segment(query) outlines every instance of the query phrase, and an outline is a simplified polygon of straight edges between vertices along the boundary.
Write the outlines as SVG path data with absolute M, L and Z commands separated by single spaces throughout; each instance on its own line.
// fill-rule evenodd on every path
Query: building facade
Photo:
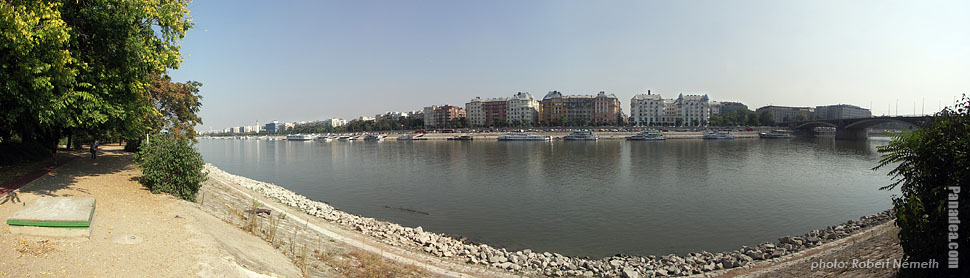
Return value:
M 707 126 L 710 119 L 710 107 L 708 95 L 686 95 L 680 94 L 676 102 L 678 109 L 678 116 L 682 121 L 682 125 L 687 126 Z
M 724 101 L 726 102 L 719 102 L 720 104 L 720 114 L 718 115 L 727 115 L 739 110 L 748 110 L 748 107 L 742 103 L 738 102 L 728 102 Z
M 872 118 L 871 110 L 852 105 L 844 104 L 836 104 L 838 105 L 816 106 L 814 119 L 826 120 L 833 119 L 843 119 L 866 118 Z
M 529 92 L 519 92 L 508 99 L 506 116 L 510 123 L 517 123 L 525 125 L 531 125 L 539 122 L 539 103 Z
M 601 91 L 595 96 L 584 95 L 576 96 L 563 96 L 559 91 L 551 91 L 540 102 L 539 120 L 543 123 L 556 125 L 561 124 L 615 124 L 621 121 L 620 117 L 622 113 L 619 100 L 612 94 L 607 94 Z
M 271 121 L 273 122 L 268 123 L 264 126 L 264 130 L 267 132 L 272 133 L 277 133 L 282 131 L 283 126 L 277 120 Z
M 634 96 L 631 100 L 631 121 L 637 126 L 649 126 L 666 125 L 665 117 L 666 115 L 665 108 L 666 106 L 664 101 L 661 96 L 652 94 L 649 89 L 647 94 L 639 94 Z
M 769 112 L 773 119 L 774 123 L 779 124 L 787 123 L 795 120 L 800 117 L 807 119 L 814 119 L 814 109 L 810 107 L 799 107 L 777 106 L 769 105 L 757 109 L 756 112 L 759 115 L 765 111 Z
M 444 105 L 440 106 L 434 105 L 424 108 L 424 123 L 426 127 L 437 127 L 457 124 L 456 123 L 461 118 L 465 118 L 466 114 L 464 108 L 448 105 Z
M 346 124 L 346 121 L 342 119 L 338 118 L 330 118 L 332 119 L 323 120 L 323 125 L 326 127 L 338 127 L 342 126 Z
M 710 103 L 707 95 L 686 95 L 681 94 L 675 99 L 664 99 L 658 94 L 653 94 L 648 90 L 648 94 L 639 94 L 634 96 L 631 100 L 631 120 L 635 125 L 642 126 L 705 126 L 709 124 L 711 112 Z

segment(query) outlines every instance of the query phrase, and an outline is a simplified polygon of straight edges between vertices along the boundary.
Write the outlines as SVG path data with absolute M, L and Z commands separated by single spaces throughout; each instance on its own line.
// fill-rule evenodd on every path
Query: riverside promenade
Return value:
M 168 195 L 151 193 L 136 181 L 141 174 L 132 162 L 132 154 L 122 152 L 120 146 L 105 146 L 103 154 L 96 161 L 86 157 L 79 157 L 28 183 L 0 205 L 0 277 L 266 277 L 270 276 L 299 277 L 300 272 L 290 260 L 264 241 L 240 230 L 199 209 L 197 204 L 180 200 Z M 97 201 L 90 239 L 61 239 L 25 236 L 13 233 L 4 221 L 27 202 L 43 197 L 95 197 Z

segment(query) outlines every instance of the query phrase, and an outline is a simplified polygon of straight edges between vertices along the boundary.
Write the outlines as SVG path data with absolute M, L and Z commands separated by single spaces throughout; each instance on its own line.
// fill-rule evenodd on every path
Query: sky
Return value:
M 712 100 L 742 102 L 752 110 L 765 105 L 811 106 L 844 103 L 872 109 L 873 115 L 932 113 L 970 90 L 970 1 L 528 1 L 498 0 L 484 1 L 374 0 L 336 1 L 222 1 L 197 0 L 189 5 L 195 26 L 181 42 L 184 62 L 170 73 L 176 81 L 201 81 L 203 131 L 279 120 L 283 122 L 371 116 L 389 111 L 411 111 L 435 104 L 463 105 L 473 97 L 509 97 L 518 92 L 529 92 L 538 99 L 550 91 L 588 95 L 603 91 L 617 95 L 625 112 L 633 95 L 649 91 L 673 99 L 679 94 L 708 94 Z

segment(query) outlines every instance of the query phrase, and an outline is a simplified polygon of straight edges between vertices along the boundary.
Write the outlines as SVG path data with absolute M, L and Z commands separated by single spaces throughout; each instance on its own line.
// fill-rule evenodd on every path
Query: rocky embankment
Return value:
M 777 242 L 768 242 L 753 246 L 743 246 L 738 250 L 714 253 L 705 251 L 690 253 L 684 256 L 675 255 L 655 256 L 631 256 L 619 255 L 598 259 L 576 258 L 548 252 L 538 252 L 527 249 L 515 251 L 492 247 L 485 244 L 471 244 L 445 235 L 424 231 L 421 227 L 413 228 L 371 218 L 355 215 L 338 210 L 327 204 L 309 199 L 279 186 L 227 173 L 207 163 L 206 167 L 210 175 L 232 182 L 278 200 L 282 203 L 299 209 L 309 214 L 377 238 L 390 245 L 414 248 L 441 257 L 450 258 L 471 264 L 488 265 L 494 267 L 527 274 L 540 274 L 550 276 L 649 277 L 683 276 L 744 266 L 752 262 L 780 257 L 836 240 L 891 220 L 891 213 L 887 211 L 823 229 L 815 230 L 799 236 L 787 236 L 779 238 Z

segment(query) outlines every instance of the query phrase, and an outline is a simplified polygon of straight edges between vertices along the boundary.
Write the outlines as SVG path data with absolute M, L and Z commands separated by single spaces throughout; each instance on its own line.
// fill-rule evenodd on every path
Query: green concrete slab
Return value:
M 94 214 L 95 204 L 95 198 L 72 198 L 50 197 L 42 197 L 26 204 L 24 208 L 15 212 L 12 216 L 7 219 L 6 223 L 11 226 L 65 227 L 66 228 L 82 228 L 89 227 Z

